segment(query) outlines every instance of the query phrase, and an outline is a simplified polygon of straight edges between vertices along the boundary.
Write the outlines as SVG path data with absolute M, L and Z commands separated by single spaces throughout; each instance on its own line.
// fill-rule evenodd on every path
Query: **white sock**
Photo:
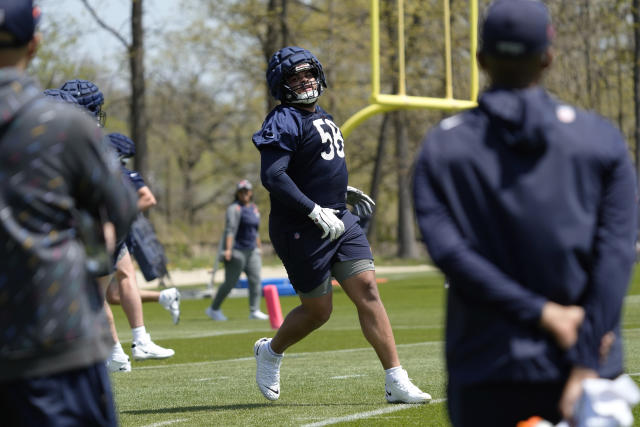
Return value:
M 116 342 L 112 348 L 111 355 L 112 357 L 116 355 L 125 355 L 122 346 L 120 342 Z
M 272 349 L 271 345 L 271 342 L 269 342 L 268 345 L 268 350 L 271 355 L 277 357 L 281 357 L 284 355 L 282 354 L 277 353 Z
M 132 328 L 133 342 L 139 342 L 146 341 L 147 337 L 145 336 L 147 335 L 145 326 L 144 325 L 136 328 Z
M 385 377 L 386 380 L 391 380 L 396 379 L 399 374 L 403 371 L 402 366 L 395 366 L 397 367 L 393 367 L 386 370 L 385 371 L 386 376 Z

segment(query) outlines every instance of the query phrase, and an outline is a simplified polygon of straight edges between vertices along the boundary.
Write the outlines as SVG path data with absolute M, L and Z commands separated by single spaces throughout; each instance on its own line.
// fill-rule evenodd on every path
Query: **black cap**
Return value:
M 554 35 L 549 12 L 545 4 L 538 0 L 496 0 L 488 7 L 482 27 L 480 52 L 501 57 L 521 57 L 544 52 L 551 43 Z
M 33 0 L 0 0 L 0 47 L 16 47 L 26 45 L 33 37 L 36 26 L 40 16 L 40 8 L 33 6 Z

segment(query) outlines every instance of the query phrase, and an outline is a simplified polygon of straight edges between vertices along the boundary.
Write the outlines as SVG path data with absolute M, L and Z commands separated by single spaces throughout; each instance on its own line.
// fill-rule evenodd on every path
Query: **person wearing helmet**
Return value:
M 261 292 L 261 270 L 262 266 L 261 253 L 261 241 L 258 231 L 260 223 L 260 214 L 256 205 L 253 201 L 253 192 L 252 185 L 248 180 L 244 179 L 237 183 L 234 200 L 226 209 L 225 226 L 220 245 L 221 259 L 224 263 L 225 275 L 224 283 L 220 285 L 210 306 L 205 310 L 205 314 L 213 320 L 226 322 L 227 318 L 223 313 L 220 306 L 238 281 L 240 274 L 244 271 L 248 280 L 249 302 L 249 319 L 266 320 L 270 317 L 260 310 Z M 220 261 L 216 259 L 216 263 Z
M 143 177 L 136 171 L 127 168 L 128 161 L 136 155 L 135 143 L 130 138 L 123 134 L 114 132 L 107 135 L 107 139 L 116 153 L 121 164 L 122 173 L 133 185 L 138 195 L 138 207 L 141 212 L 146 211 L 157 204 L 155 197 L 150 189 L 146 184 Z M 143 289 L 137 289 L 142 302 L 158 302 L 171 314 L 174 324 L 178 324 L 180 317 L 180 293 L 177 288 L 173 287 L 159 292 Z M 137 261 L 141 259 L 140 249 L 141 243 L 135 238 L 137 234 L 131 231 L 126 239 L 127 250 Z M 112 281 L 107 289 L 106 299 L 111 304 L 122 305 L 118 286 Z M 146 277 L 150 274 L 155 274 L 155 267 L 145 257 L 145 262 L 138 262 Z M 132 230 L 139 226 L 140 222 L 148 222 L 145 216 L 140 213 L 132 225 Z M 152 238 L 157 239 L 154 232 Z M 154 270 L 150 273 L 148 269 Z
M 285 266 L 288 276 L 302 303 L 290 312 L 273 338 L 261 338 L 253 345 L 257 366 L 256 381 L 261 392 L 268 400 L 277 400 L 280 394 L 280 364 L 285 350 L 325 323 L 329 319 L 332 308 L 332 291 L 331 276 L 335 277 L 357 308 L 363 334 L 375 350 L 386 373 L 385 380 L 387 402 L 424 403 L 432 398 L 414 385 L 400 364 L 390 323 L 377 289 L 373 259 L 369 243 L 358 223 L 358 217 L 346 208 L 348 202 L 357 213 L 370 214 L 375 204 L 365 193 L 348 186 L 345 141 L 331 115 L 316 104 L 327 85 L 322 66 L 316 57 L 304 48 L 289 46 L 277 51 L 269 60 L 266 77 L 270 92 L 280 103 L 267 116 L 260 130 L 251 139 L 261 155 L 261 183 L 270 192 L 271 208 L 269 223 L 269 234 L 275 250 Z
M 107 288 L 111 287 L 113 282 L 117 283 L 120 304 L 129 322 L 132 332 L 132 353 L 134 360 L 161 359 L 171 357 L 175 354 L 174 350 L 160 347 L 152 341 L 144 325 L 144 317 L 141 298 L 137 284 L 134 265 L 126 244 L 126 239 L 122 239 L 118 244 L 116 250 L 115 271 Z M 74 97 L 80 105 L 95 117 L 100 127 L 104 126 L 106 115 L 102 108 L 104 97 L 97 85 L 88 80 L 74 79 L 64 83 L 60 89 Z M 131 370 L 131 365 L 128 355 L 124 352 L 115 330 L 115 326 L 112 322 L 112 334 L 116 343 L 113 348 L 108 363 L 109 370 L 113 372 L 122 371 L 127 372 Z M 140 182 L 134 182 L 128 174 L 123 173 L 123 179 L 127 185 L 134 184 L 135 187 Z M 113 317 L 109 304 L 105 302 L 105 310 L 109 317 Z M 150 207 L 141 203 L 139 196 L 138 203 L 139 208 Z M 176 293 L 173 299 L 179 300 L 179 294 Z
M 102 110 L 104 99 L 103 93 L 100 90 L 97 85 L 90 81 L 79 79 L 74 79 L 65 82 L 61 87 L 60 90 L 66 92 L 75 98 L 79 105 L 80 105 L 90 112 L 96 119 L 100 127 L 104 127 L 106 123 L 106 112 Z

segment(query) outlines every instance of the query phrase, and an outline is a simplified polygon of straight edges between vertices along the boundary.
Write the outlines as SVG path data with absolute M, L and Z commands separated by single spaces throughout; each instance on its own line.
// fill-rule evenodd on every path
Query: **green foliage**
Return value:
M 198 244 L 205 238 L 214 246 L 219 239 L 225 209 L 232 196 L 234 183 L 245 177 L 259 185 L 259 155 L 250 141 L 273 102 L 269 103 L 263 75 L 268 57 L 285 43 L 310 48 L 324 64 L 329 86 L 320 101 L 339 125 L 368 104 L 371 91 L 369 0 L 266 1 L 208 0 L 197 2 L 182 0 L 180 19 L 173 19 L 171 25 L 146 33 L 147 59 L 146 100 L 149 128 L 148 139 L 150 174 L 145 177 L 159 202 L 152 215 L 163 243 Z M 633 149 L 635 127 L 633 89 L 633 29 L 630 0 L 593 0 L 581 2 L 549 0 L 557 33 L 555 62 L 545 81 L 552 92 L 560 98 L 606 115 L 622 129 Z M 65 22 L 55 22 L 42 29 L 46 40 L 32 69 L 44 87 L 55 87 L 71 76 L 93 79 L 107 92 L 108 128 L 128 134 L 129 104 L 123 82 L 128 81 L 127 56 L 123 49 L 116 69 L 77 55 L 83 40 L 80 23 L 70 16 Z M 370 192 L 375 161 L 380 160 L 381 176 L 377 198 L 379 207 L 375 224 L 375 240 L 385 243 L 397 241 L 398 215 L 398 175 L 405 172 L 396 158 L 395 144 L 391 141 L 382 159 L 377 159 L 378 142 L 395 139 L 392 125 L 382 134 L 382 116 L 377 116 L 355 130 L 345 142 L 351 184 Z M 406 85 L 408 95 L 444 97 L 444 44 L 441 0 L 409 0 L 405 3 Z M 469 29 L 468 2 L 450 1 L 454 97 L 469 97 Z M 381 0 L 381 92 L 392 93 L 397 90 L 397 1 Z M 404 113 L 409 159 L 410 164 L 426 131 L 448 112 L 416 110 Z M 266 222 L 269 205 L 267 192 L 256 184 L 256 199 L 265 220 L 260 234 L 267 239 Z M 489 0 L 480 0 L 481 16 Z

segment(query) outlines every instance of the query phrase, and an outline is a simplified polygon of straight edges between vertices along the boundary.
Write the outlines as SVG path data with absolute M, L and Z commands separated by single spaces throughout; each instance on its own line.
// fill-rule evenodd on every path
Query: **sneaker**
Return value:
M 271 338 L 260 338 L 254 345 L 254 353 L 256 360 L 257 367 L 256 372 L 256 381 L 259 388 L 263 395 L 269 400 L 273 401 L 279 399 L 280 389 L 280 366 L 283 356 L 274 356 L 268 348 Z
M 255 319 L 264 320 L 268 320 L 269 318 L 269 316 L 259 310 L 255 310 L 250 312 L 249 319 Z
M 128 355 L 124 354 L 116 354 L 110 356 L 110 358 L 106 361 L 106 365 L 109 372 L 131 372 L 131 364 Z
M 221 310 L 216 310 L 212 309 L 210 306 L 206 308 L 205 313 L 210 318 L 215 321 L 224 321 L 228 320 L 226 316 L 223 314 Z
M 395 378 L 386 380 L 385 388 L 386 394 L 386 400 L 390 403 L 425 403 L 431 400 L 431 396 L 429 394 L 422 391 L 412 383 L 408 376 L 407 372 L 403 369 L 397 374 Z
M 171 357 L 175 354 L 174 350 L 161 347 L 152 342 L 149 334 L 146 334 L 146 339 L 143 341 L 134 341 L 132 344 L 132 355 L 134 360 L 159 359 L 163 359 Z
M 159 302 L 164 308 L 170 312 L 174 324 L 178 324 L 180 317 L 180 292 L 175 288 L 166 289 L 160 292 Z

